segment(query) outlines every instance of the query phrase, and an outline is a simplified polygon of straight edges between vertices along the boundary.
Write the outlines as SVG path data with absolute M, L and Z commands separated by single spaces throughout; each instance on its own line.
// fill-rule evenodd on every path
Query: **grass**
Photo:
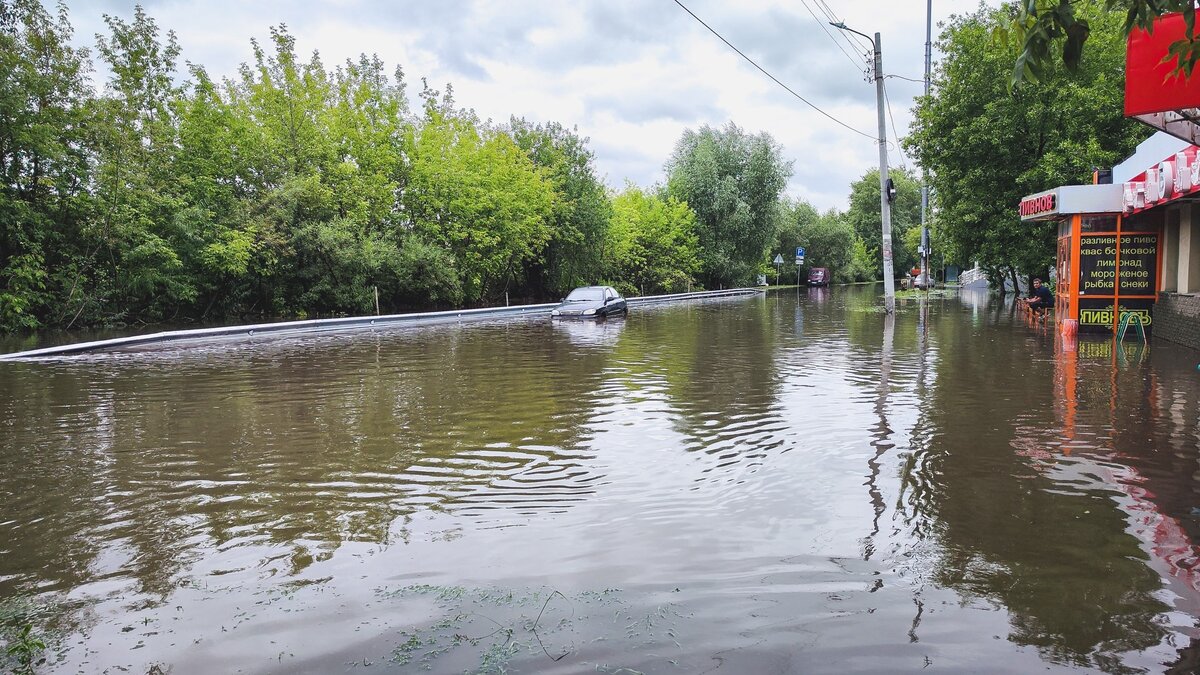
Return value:
M 940 288 L 942 289 L 919 290 L 921 289 L 907 289 L 896 291 L 896 299 L 914 299 L 925 298 L 940 299 L 957 297 L 958 291 L 954 289 Z
M 462 670 L 465 664 L 467 672 L 488 673 L 510 673 L 513 659 L 559 661 L 578 653 L 579 646 L 619 636 L 625 643 L 641 647 L 666 644 L 679 645 L 674 625 L 682 616 L 672 604 L 662 604 L 646 615 L 632 613 L 617 588 L 581 592 L 570 596 L 549 588 L 519 590 L 492 588 L 466 588 L 458 586 L 413 585 L 393 590 L 377 590 L 377 597 L 403 602 L 423 598 L 434 601 L 441 611 L 426 623 L 401 632 L 389 659 L 397 665 L 420 670 Z
M 8 636 L 8 645 L 6 649 L 6 654 L 15 661 L 16 665 L 12 672 L 16 675 L 32 675 L 34 671 L 34 665 L 41 661 L 35 661 L 41 652 L 45 651 L 47 647 L 41 636 L 33 632 L 33 624 L 25 623 L 19 626 L 13 635 Z

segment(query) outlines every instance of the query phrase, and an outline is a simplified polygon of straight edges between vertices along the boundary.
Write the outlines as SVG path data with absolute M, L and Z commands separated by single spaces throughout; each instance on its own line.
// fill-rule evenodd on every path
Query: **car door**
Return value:
M 616 310 L 615 305 L 613 301 L 616 295 L 613 289 L 606 287 L 603 292 L 603 304 L 598 313 L 605 316 L 614 313 Z
M 609 304 L 609 314 L 617 314 L 627 311 L 627 307 L 625 299 L 613 289 L 609 288 L 607 292 L 611 294 L 612 299 Z

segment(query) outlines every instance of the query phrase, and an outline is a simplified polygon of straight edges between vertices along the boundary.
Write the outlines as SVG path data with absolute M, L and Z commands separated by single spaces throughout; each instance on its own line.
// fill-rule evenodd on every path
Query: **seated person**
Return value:
M 1039 278 L 1032 279 L 1032 288 L 1029 297 L 1022 300 L 1027 303 L 1028 307 L 1033 310 L 1038 311 L 1054 307 L 1054 296 L 1048 287 L 1044 286 Z

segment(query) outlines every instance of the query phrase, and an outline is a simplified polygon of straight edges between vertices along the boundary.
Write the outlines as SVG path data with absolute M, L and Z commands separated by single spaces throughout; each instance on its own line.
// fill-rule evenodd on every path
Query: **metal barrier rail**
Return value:
M 703 291 L 653 296 L 642 296 L 626 298 L 628 304 L 637 305 L 684 300 L 725 297 L 744 296 L 765 293 L 761 288 L 738 288 L 715 291 Z
M 4 354 L 0 354 L 0 361 L 76 355 L 154 344 L 221 338 L 249 337 L 265 335 L 283 335 L 405 325 L 422 325 L 548 314 L 558 303 L 387 315 L 308 320 L 172 331 L 57 346 Z M 663 302 L 757 294 L 762 292 L 757 289 L 750 288 L 626 298 L 630 305 L 642 305 Z

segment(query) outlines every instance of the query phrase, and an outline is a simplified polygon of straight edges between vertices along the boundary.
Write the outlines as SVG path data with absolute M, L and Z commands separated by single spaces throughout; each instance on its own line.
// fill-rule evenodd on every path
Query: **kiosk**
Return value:
M 1124 313 L 1136 314 L 1149 334 L 1153 324 L 1153 307 L 1158 295 L 1162 261 L 1160 246 L 1164 224 L 1172 215 L 1178 221 L 1178 212 L 1168 204 L 1200 191 L 1200 180 L 1193 180 L 1194 172 L 1200 168 L 1195 145 L 1123 183 L 1067 186 L 1023 198 L 1019 208 L 1022 221 L 1051 221 L 1057 228 L 1056 274 L 1057 278 L 1055 321 L 1076 320 L 1080 332 L 1115 332 Z

